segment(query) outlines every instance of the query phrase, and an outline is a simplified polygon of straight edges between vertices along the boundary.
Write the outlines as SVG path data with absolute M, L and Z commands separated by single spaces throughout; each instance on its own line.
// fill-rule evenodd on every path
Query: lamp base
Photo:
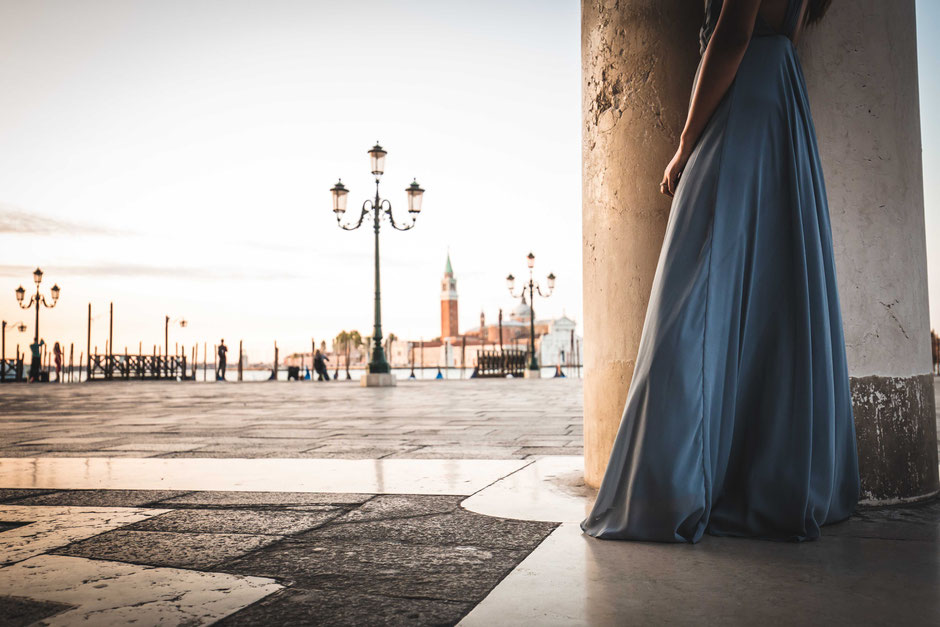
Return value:
M 398 384 L 395 375 L 388 373 L 366 373 L 360 378 L 360 387 L 394 387 Z
M 541 370 L 526 369 L 524 372 L 524 378 L 529 379 L 536 379 L 541 378 Z

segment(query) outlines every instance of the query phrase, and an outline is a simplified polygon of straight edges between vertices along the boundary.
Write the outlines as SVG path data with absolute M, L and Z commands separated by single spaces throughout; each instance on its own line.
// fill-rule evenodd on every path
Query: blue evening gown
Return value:
M 599 538 L 697 542 L 704 533 L 795 540 L 818 538 L 821 525 L 845 519 L 853 512 L 859 496 L 856 441 L 826 194 L 801 64 L 790 38 L 797 25 L 802 0 L 790 0 L 783 32 L 776 32 L 760 20 L 734 81 L 701 136 L 682 175 L 673 200 L 622 421 L 593 511 L 580 525 L 586 533 Z M 720 0 L 707 7 L 701 42 L 707 44 L 720 8 Z

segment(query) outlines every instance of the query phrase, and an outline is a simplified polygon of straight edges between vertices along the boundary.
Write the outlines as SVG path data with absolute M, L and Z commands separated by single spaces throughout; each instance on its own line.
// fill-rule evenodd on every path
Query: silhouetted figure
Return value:
M 326 361 L 330 360 L 317 349 L 314 356 L 314 369 L 318 376 L 317 381 L 329 381 L 330 379 L 327 368 Z
M 224 339 L 222 339 L 218 348 L 218 368 L 216 372 L 216 381 L 224 381 L 227 361 L 226 354 L 228 349 L 224 343 Z
M 31 356 L 31 361 L 28 379 L 29 382 L 38 381 L 40 380 L 41 370 L 42 348 L 45 344 L 44 340 L 40 339 L 37 343 L 30 344 Z
M 62 367 L 62 360 L 63 354 L 59 343 L 55 342 L 53 350 L 55 369 L 56 377 L 55 381 L 60 383 L 60 379 Z

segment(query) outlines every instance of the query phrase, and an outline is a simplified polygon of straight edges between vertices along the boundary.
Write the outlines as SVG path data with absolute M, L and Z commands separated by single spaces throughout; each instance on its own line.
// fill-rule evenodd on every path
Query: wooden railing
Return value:
M 186 356 L 142 355 L 90 355 L 87 381 L 116 380 L 146 380 L 188 378 L 193 378 L 194 374 L 189 373 L 187 369 Z
M 478 353 L 476 377 L 505 377 L 511 375 L 518 378 L 523 376 L 529 354 L 527 350 L 513 349 L 498 351 L 482 351 Z

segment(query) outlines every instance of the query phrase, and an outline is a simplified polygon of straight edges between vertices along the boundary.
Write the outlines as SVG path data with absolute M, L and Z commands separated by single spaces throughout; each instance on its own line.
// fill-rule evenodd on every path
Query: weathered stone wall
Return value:
M 929 372 L 931 367 L 917 63 L 915 0 L 835 2 L 821 23 L 807 31 L 800 46 L 826 179 L 857 431 L 864 501 L 879 502 L 924 497 L 938 490 L 935 404 Z
M 583 275 L 585 331 L 585 428 L 586 482 L 596 486 L 600 482 L 619 423 L 633 368 L 654 273 L 671 204 L 658 190 L 663 170 L 675 150 L 685 117 L 691 85 L 698 59 L 698 31 L 702 15 L 700 10 L 690 10 L 689 0 L 582 1 L 583 126 Z

